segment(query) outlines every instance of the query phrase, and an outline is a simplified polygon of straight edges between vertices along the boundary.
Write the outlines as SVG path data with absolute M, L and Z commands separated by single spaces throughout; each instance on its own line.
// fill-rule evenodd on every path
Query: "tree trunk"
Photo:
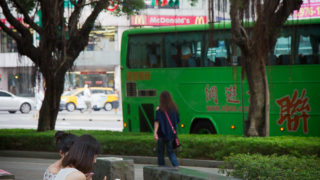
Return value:
M 54 130 L 55 128 L 56 119 L 59 111 L 60 98 L 62 93 L 63 93 L 64 87 L 64 73 L 55 75 L 57 76 L 53 76 L 47 75 L 50 73 L 45 73 L 47 74 L 44 74 L 46 84 L 45 88 L 46 87 L 44 99 L 40 111 L 40 115 L 38 121 L 38 131 L 41 131 Z
M 258 52 L 254 50 L 249 53 L 247 60 L 246 69 L 246 73 L 247 77 L 251 77 L 252 78 L 247 78 L 249 86 L 250 94 L 250 106 L 247 119 L 245 123 L 245 133 L 244 131 L 245 136 L 266 136 L 266 107 L 268 96 L 267 76 L 265 71 L 264 58 L 254 52 Z
M 299 10 L 300 7 L 303 1 L 301 0 L 264 1 L 264 2 L 251 0 L 252 1 L 244 0 L 232 0 L 230 8 L 231 27 L 233 41 L 238 45 L 241 50 L 242 56 L 244 56 L 243 69 L 247 76 L 250 93 L 250 106 L 247 119 L 244 123 L 244 136 L 269 136 L 269 113 L 270 109 L 269 90 L 265 65 L 268 59 L 268 52 L 276 45 L 277 37 L 283 25 L 291 13 L 295 10 Z M 243 26 L 244 17 L 250 14 L 254 23 L 251 33 L 249 32 L 247 26 Z

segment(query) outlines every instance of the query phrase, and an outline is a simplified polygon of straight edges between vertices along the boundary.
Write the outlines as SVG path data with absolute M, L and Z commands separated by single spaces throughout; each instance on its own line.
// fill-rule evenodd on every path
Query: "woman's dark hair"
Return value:
M 71 166 L 77 169 L 85 174 L 91 172 L 93 167 L 94 156 L 100 154 L 101 150 L 101 147 L 98 141 L 90 135 L 85 134 L 79 137 L 78 139 L 73 145 L 66 156 L 64 158 L 62 162 L 62 167 Z
M 177 112 L 177 107 L 172 98 L 169 92 L 167 91 L 163 91 L 160 95 L 159 106 L 160 110 L 164 112 Z
M 64 154 L 69 151 L 69 150 L 74 143 L 78 138 L 78 136 L 70 133 L 68 133 L 61 131 L 57 131 L 55 135 L 55 140 L 57 149 L 63 153 Z

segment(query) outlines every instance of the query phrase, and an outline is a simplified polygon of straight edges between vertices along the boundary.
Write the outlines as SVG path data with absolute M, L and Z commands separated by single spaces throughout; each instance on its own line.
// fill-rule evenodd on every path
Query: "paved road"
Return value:
M 99 110 L 101 111 L 94 111 L 90 114 L 86 112 L 81 114 L 80 111 L 76 111 L 72 112 L 64 111 L 59 112 L 57 119 L 56 126 L 56 130 L 82 129 L 93 130 L 101 130 L 122 131 L 123 127 L 122 116 L 121 112 L 109 111 Z M 37 112 L 33 111 L 28 114 L 22 114 L 18 112 L 14 114 L 10 114 L 2 111 L 0 114 L 0 129 L 9 128 L 17 128 L 36 129 L 38 122 L 35 115 Z
M 50 159 L 42 159 L 32 158 L 4 157 L 0 157 L 0 169 L 3 169 L 15 175 L 15 180 L 42 180 L 44 171 L 45 171 L 48 166 L 56 160 Z M 134 164 L 135 172 L 135 180 L 142 180 L 143 178 L 143 167 L 146 166 L 150 166 L 150 164 L 146 165 L 147 164 Z M 206 172 L 217 173 L 218 169 L 214 168 L 212 168 L 192 167 L 188 166 L 189 167 L 181 167 L 183 168 L 190 169 L 194 169 Z

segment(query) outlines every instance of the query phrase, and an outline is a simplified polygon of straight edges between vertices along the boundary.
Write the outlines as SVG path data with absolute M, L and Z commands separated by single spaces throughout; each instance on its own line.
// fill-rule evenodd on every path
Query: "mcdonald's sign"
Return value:
M 152 15 L 148 16 L 142 15 L 132 15 L 130 21 L 132 26 L 169 26 L 188 25 L 199 24 L 203 24 L 207 23 L 207 17 L 205 16 L 160 16 Z
M 134 15 L 136 16 L 131 16 L 131 25 L 139 25 L 139 26 L 143 25 L 147 25 L 147 16 L 141 15 Z
M 204 16 L 197 16 L 195 19 L 195 24 L 205 24 L 205 20 Z

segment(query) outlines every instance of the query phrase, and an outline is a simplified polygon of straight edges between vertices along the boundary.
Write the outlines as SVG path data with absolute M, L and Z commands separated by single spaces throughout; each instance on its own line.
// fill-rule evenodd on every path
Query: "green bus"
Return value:
M 121 82 L 124 132 L 152 132 L 155 115 L 160 93 L 168 89 L 177 105 L 181 120 L 178 130 L 179 133 L 209 133 L 243 135 L 243 123 L 248 111 L 250 94 L 247 82 L 241 80 L 241 65 L 240 51 L 232 52 L 230 22 L 215 23 L 213 29 L 208 25 L 197 25 L 166 27 L 131 29 L 124 32 L 122 37 L 121 54 Z M 279 35 L 276 45 L 270 53 L 270 58 L 266 68 L 269 83 L 270 97 L 270 136 L 287 135 L 310 136 L 320 136 L 320 19 L 307 19 L 305 20 L 292 20 L 287 22 Z M 192 65 L 186 63 L 181 57 L 185 55 L 185 46 L 191 54 Z

